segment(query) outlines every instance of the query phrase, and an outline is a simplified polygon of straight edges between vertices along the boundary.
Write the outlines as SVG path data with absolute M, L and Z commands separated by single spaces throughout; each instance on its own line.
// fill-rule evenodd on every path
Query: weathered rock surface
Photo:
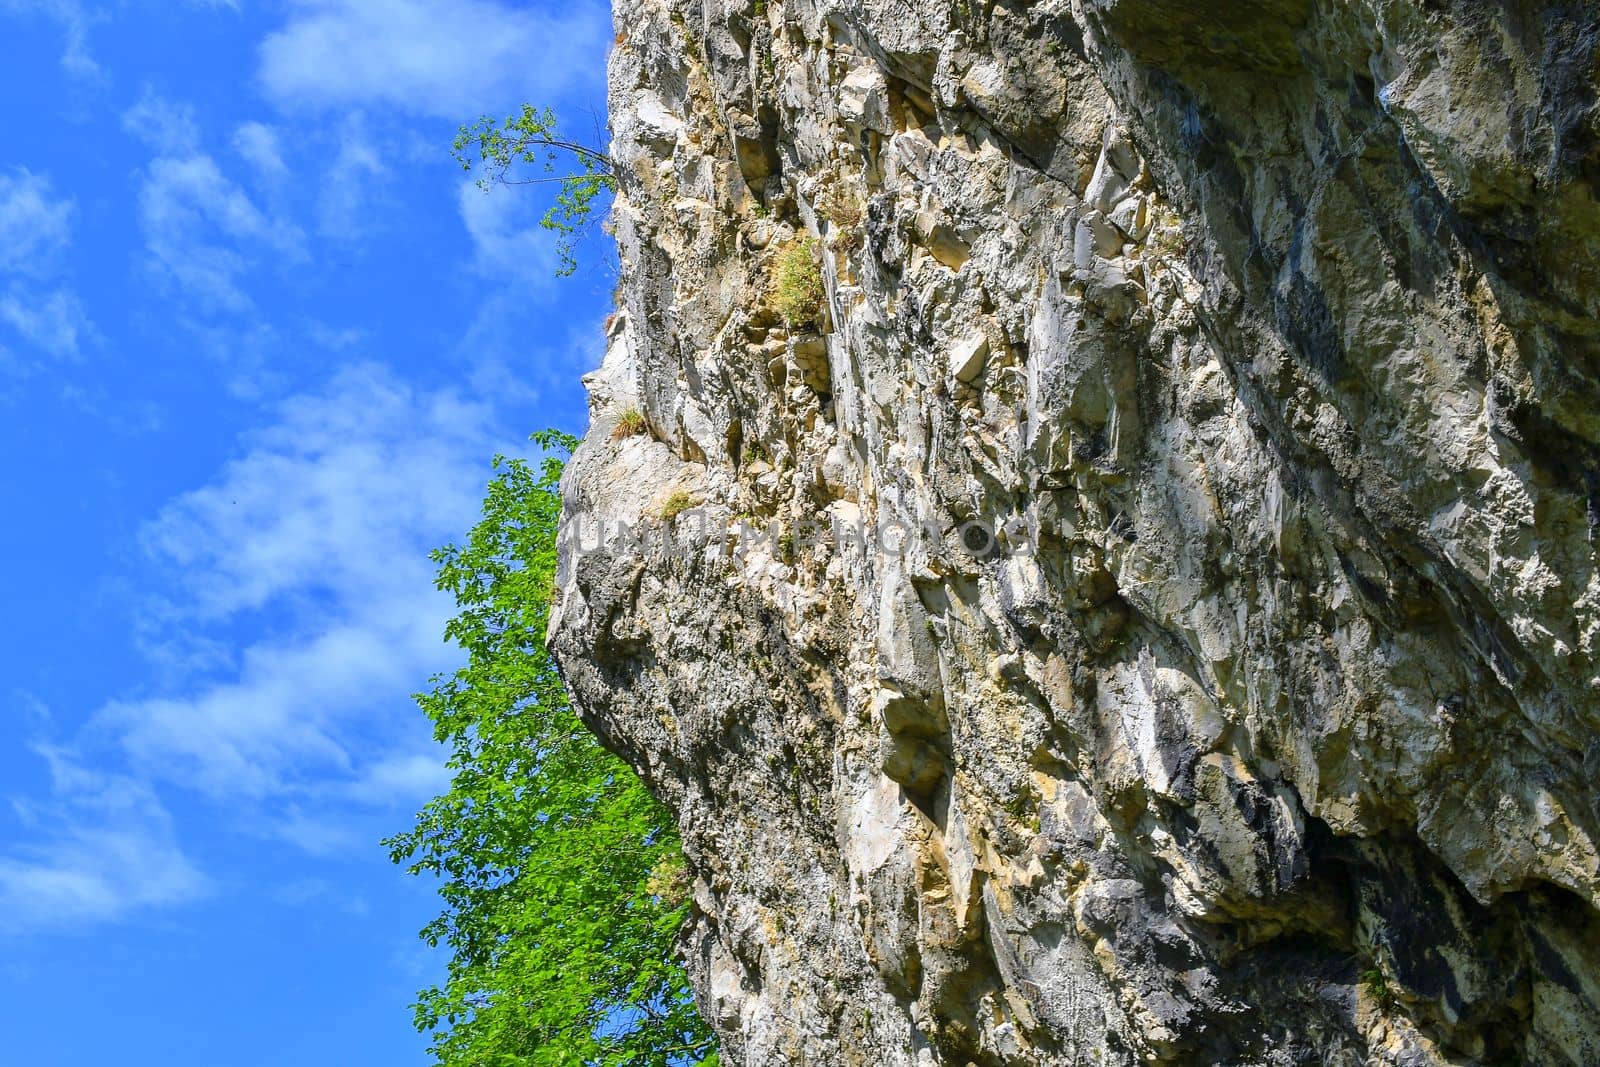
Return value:
M 685 944 L 705 1011 L 726 1037 L 728 1064 L 1600 1064 L 1600 270 L 1600 9 L 1538 0 L 618 0 L 611 80 L 623 286 L 604 367 L 591 378 L 593 430 L 569 468 L 561 606 L 550 637 L 587 719 L 646 775 L 680 818 L 699 905 Z M 828 293 L 821 331 L 788 331 L 772 307 L 768 279 L 797 234 L 814 234 Z M 614 420 L 635 406 L 652 434 L 613 440 Z

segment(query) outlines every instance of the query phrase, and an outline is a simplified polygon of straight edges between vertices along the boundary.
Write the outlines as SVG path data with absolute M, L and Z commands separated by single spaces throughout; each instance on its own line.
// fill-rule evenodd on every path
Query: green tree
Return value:
M 560 276 L 570 275 L 576 268 L 574 242 L 591 218 L 599 200 L 617 187 L 611 158 L 603 152 L 561 135 L 554 110 L 524 104 L 520 112 L 500 122 L 485 115 L 473 124 L 461 126 L 453 146 L 453 155 L 466 171 L 478 166 L 483 174 L 478 184 L 486 190 L 494 184 L 514 185 L 552 183 L 558 186 L 557 198 L 542 220 L 542 225 L 557 234 Z
M 497 457 L 481 520 L 462 545 L 437 550 L 438 586 L 453 595 L 460 610 L 446 631 L 467 653 L 466 665 L 417 698 L 441 742 L 450 747 L 451 789 L 421 810 L 414 828 L 385 842 L 396 862 L 438 878 L 445 911 L 421 933 L 428 943 L 451 951 L 445 983 L 420 993 L 414 1019 L 441 1067 L 667 1067 L 718 1062 L 712 1035 L 695 1010 L 673 945 L 689 906 L 681 851 L 671 818 L 626 765 L 603 748 L 573 712 L 544 640 L 554 585 L 561 459 L 547 458 L 539 467 Z M 549 452 L 570 453 L 576 439 L 550 431 L 534 436 Z

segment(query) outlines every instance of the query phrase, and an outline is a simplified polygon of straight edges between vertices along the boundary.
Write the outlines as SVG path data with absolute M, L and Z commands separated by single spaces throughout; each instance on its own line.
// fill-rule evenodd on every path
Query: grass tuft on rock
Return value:
M 778 253 L 773 276 L 771 299 L 774 308 L 792 330 L 818 329 L 821 324 L 826 295 L 814 239 L 807 234 L 786 244 Z
M 692 494 L 684 490 L 674 490 L 663 502 L 659 510 L 660 517 L 663 521 L 670 522 L 678 516 L 696 506 L 697 502 Z
M 612 440 L 618 440 L 645 435 L 649 429 L 647 421 L 641 411 L 636 407 L 629 407 L 620 414 L 611 434 Z

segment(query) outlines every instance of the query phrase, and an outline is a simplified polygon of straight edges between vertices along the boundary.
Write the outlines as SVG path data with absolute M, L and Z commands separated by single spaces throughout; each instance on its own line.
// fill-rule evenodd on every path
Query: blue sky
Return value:
M 431 888 L 392 868 L 378 844 L 444 784 L 441 756 L 408 696 L 459 657 L 439 636 L 450 607 L 433 589 L 427 551 L 470 527 L 495 452 L 519 453 L 540 426 L 582 431 L 581 373 L 593 366 L 615 276 L 604 237 L 590 239 L 577 277 L 557 280 L 554 244 L 538 226 L 541 186 L 481 193 L 448 157 L 458 123 L 532 102 L 553 104 L 587 133 L 602 109 L 607 6 L 442 0 L 0 0 L 0 490 L 7 626 L 0 654 L 0 986 L 6 1061 L 38 1067 L 381 1065 L 428 1062 L 408 1015 L 413 992 L 443 965 L 415 937 L 437 906 Z

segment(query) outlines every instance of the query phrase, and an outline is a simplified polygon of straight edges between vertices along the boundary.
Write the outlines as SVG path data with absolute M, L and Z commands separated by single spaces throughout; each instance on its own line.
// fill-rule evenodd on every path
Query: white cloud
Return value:
M 445 610 L 427 592 L 426 581 L 414 597 L 384 597 L 382 604 L 351 606 L 357 615 L 246 648 L 238 676 L 201 687 L 181 697 L 110 704 L 99 716 L 100 724 L 115 729 L 134 764 L 160 770 L 167 777 L 220 796 L 239 795 L 262 797 L 299 788 L 330 776 L 354 774 L 358 758 L 339 735 L 342 728 L 391 708 L 418 679 L 414 665 L 437 660 Z M 417 612 L 412 617 L 384 617 L 387 612 Z M 399 569 L 424 580 L 427 574 L 403 566 Z
M 142 90 L 139 100 L 121 116 L 123 129 L 163 155 L 192 155 L 198 151 L 200 138 L 192 107 L 169 100 L 147 85 Z
M 253 169 L 259 178 L 270 183 L 280 180 L 287 174 L 288 169 L 283 159 L 279 137 L 276 129 L 259 122 L 247 122 L 237 127 L 232 142 L 233 148 Z
M 305 326 L 306 337 L 315 345 L 332 353 L 340 353 L 347 352 L 366 341 L 368 336 L 366 332 L 354 327 L 336 327 L 320 321 L 311 321 Z
M 65 254 L 72 241 L 76 207 L 70 198 L 56 196 L 49 178 L 22 169 L 0 174 L 0 275 L 7 279 L 0 289 L 0 321 L 32 346 L 56 357 L 71 358 L 79 355 L 81 341 L 93 335 L 93 328 L 74 290 L 66 286 L 40 284 L 63 273 Z M 32 369 L 28 362 L 15 357 L 5 360 L 11 373 Z
M 429 549 L 466 529 L 475 514 L 495 442 L 488 410 L 445 393 L 420 394 L 374 366 L 342 373 L 326 392 L 285 403 L 278 424 L 250 439 L 251 451 L 227 467 L 213 484 L 172 502 L 145 531 L 146 546 L 171 572 L 177 596 L 162 612 L 168 628 L 205 632 L 246 620 L 270 634 L 245 644 L 234 667 L 169 696 L 111 703 L 96 716 L 96 731 L 114 737 L 134 766 L 222 799 L 317 798 L 320 805 L 413 800 L 443 781 L 417 755 L 421 722 L 407 697 L 425 678 L 455 662 L 456 654 L 440 640 L 450 603 L 433 589 Z M 324 830 L 311 818 L 285 820 L 282 834 L 312 848 Z
M 140 176 L 139 213 L 145 240 L 146 263 L 151 273 L 208 312 L 245 313 L 254 307 L 241 282 L 264 259 L 299 261 L 305 257 L 303 233 L 293 222 L 262 209 L 201 147 L 201 136 L 191 108 L 163 97 L 147 86 L 136 104 L 121 115 L 124 129 L 151 147 L 156 155 Z M 275 160 L 275 140 L 267 127 L 249 123 L 236 132 L 235 147 L 258 170 Z
M 68 289 L 56 289 L 43 294 L 14 287 L 0 297 L 0 319 L 37 347 L 57 357 L 74 358 L 79 355 L 80 336 L 92 329 L 76 295 Z
M 87 40 L 89 28 L 93 20 L 78 0 L 0 0 L 0 12 L 16 14 L 40 14 L 60 24 L 64 36 L 63 49 L 60 62 L 64 70 L 75 77 L 88 78 L 98 75 L 99 67 L 89 52 Z
M 438 794 L 448 787 L 450 776 L 436 750 L 424 753 L 396 753 L 381 758 L 369 764 L 358 778 L 348 783 L 343 790 L 348 798 L 358 802 L 378 805 L 391 803 L 395 797 L 426 797 Z
M 264 825 L 255 828 L 255 832 L 290 845 L 309 856 L 331 858 L 354 853 L 371 847 L 375 835 L 365 832 L 341 816 L 348 814 L 318 807 L 308 812 L 301 804 L 290 802 L 274 810 Z
M 528 288 L 549 289 L 554 285 L 558 264 L 554 234 L 540 226 L 538 209 L 532 198 L 522 195 L 522 190 L 498 186 L 482 189 L 474 182 L 461 182 L 458 191 L 458 208 L 474 248 L 473 268 L 488 280 L 522 284 L 521 298 L 526 299 Z
M 336 237 L 348 240 L 357 238 L 374 226 L 374 218 L 382 214 L 377 188 L 389 170 L 362 116 L 358 115 L 344 121 L 338 134 L 338 151 L 323 181 L 320 197 L 321 224 L 324 231 Z
M 257 608 L 288 593 L 308 590 L 341 594 L 410 586 L 410 574 L 394 574 L 403 559 L 431 574 L 425 552 L 412 558 L 419 536 L 456 532 L 478 504 L 490 429 L 488 409 L 445 392 L 421 394 L 378 365 L 366 364 L 339 373 L 324 392 L 290 398 L 279 407 L 277 423 L 249 437 L 250 452 L 225 467 L 216 483 L 174 500 L 146 530 L 145 541 L 153 552 L 175 564 L 198 617 L 214 620 Z
M 81 0 L 0 0 L 0 13 L 22 16 L 39 15 L 56 23 L 64 34 L 60 64 L 70 76 L 88 80 L 100 80 L 102 72 L 89 47 L 89 36 L 92 28 L 111 19 L 116 8 L 126 7 L 126 4 L 85 3 Z M 189 7 L 238 9 L 238 0 L 184 0 Z
M 254 305 L 241 286 L 241 279 L 264 255 L 296 260 L 304 257 L 302 232 L 289 221 L 268 217 L 240 187 L 224 175 L 210 155 L 160 156 L 147 167 L 140 193 L 140 214 L 146 240 L 147 262 L 153 271 L 210 310 L 244 312 Z
M 23 168 L 8 173 L 0 173 L 0 271 L 37 276 L 55 273 L 61 256 L 71 241 L 75 207 L 70 198 L 56 196 L 48 179 Z
M 63 752 L 43 747 L 37 751 L 51 764 L 52 803 L 44 809 L 25 803 L 16 806 L 30 842 L 0 853 L 0 933 L 69 926 L 120 918 L 134 910 L 179 904 L 207 892 L 208 882 L 184 855 L 176 839 L 169 814 L 149 786 L 131 777 L 86 771 Z
M 37 724 L 47 723 L 53 718 L 50 706 L 34 694 L 23 690 L 14 690 L 12 695 L 13 703 L 21 717 Z
M 281 402 L 270 425 L 242 439 L 242 452 L 207 485 L 171 501 L 144 529 L 142 544 L 165 591 L 145 622 L 169 648 L 173 668 L 155 693 L 108 702 L 66 745 L 38 749 L 51 764 L 53 787 L 49 800 L 13 802 L 28 844 L 0 849 L 0 933 L 116 920 L 139 910 L 179 904 L 207 891 L 208 881 L 184 855 L 159 792 L 182 792 L 226 814 L 226 825 L 238 833 L 281 841 L 313 856 L 344 856 L 373 847 L 375 819 L 388 820 L 443 788 L 449 775 L 409 694 L 461 658 L 441 637 L 452 606 L 433 586 L 432 547 L 460 536 L 476 518 L 490 457 L 502 443 L 490 407 L 411 387 L 380 366 L 365 364 L 337 374 L 325 388 Z M 40 730 L 53 720 L 34 715 Z
M 559 278 L 555 235 L 540 225 L 542 205 L 519 189 L 495 186 L 486 191 L 469 181 L 457 186 L 458 211 L 471 242 L 472 254 L 466 266 L 480 299 L 461 346 L 472 355 L 471 383 L 486 393 L 530 400 L 537 397 L 542 382 L 526 373 L 531 306 L 588 285 L 598 285 L 603 293 L 614 286 L 614 262 L 608 250 L 597 253 L 608 257 L 594 261 L 581 249 L 579 276 L 567 279 Z M 541 335 L 543 351 L 537 363 L 547 371 L 543 381 L 573 381 L 598 364 L 604 341 L 598 314 L 595 319 L 573 323 L 563 336 Z
M 583 5 L 552 11 L 486 0 L 295 0 L 289 22 L 262 43 L 260 76 L 269 95 L 286 104 L 319 107 L 378 105 L 459 120 L 482 112 L 510 110 L 525 100 L 549 103 L 582 84 L 599 84 L 594 58 L 603 54 L 610 29 L 603 5 Z

